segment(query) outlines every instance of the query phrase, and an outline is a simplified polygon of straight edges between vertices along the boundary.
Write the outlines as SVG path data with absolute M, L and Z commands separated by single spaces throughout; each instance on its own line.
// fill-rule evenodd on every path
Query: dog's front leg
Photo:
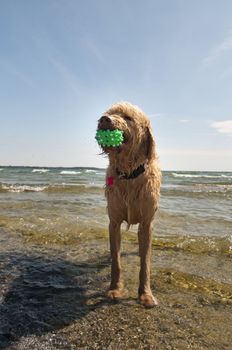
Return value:
M 140 268 L 139 281 L 139 291 L 138 289 L 140 303 L 147 307 L 153 307 L 158 305 L 158 301 L 154 297 L 151 290 L 150 285 L 150 268 L 151 252 L 152 238 L 152 234 L 151 223 L 147 224 L 143 223 L 140 223 L 138 231 L 139 247 L 140 262 L 141 264 Z
M 110 247 L 111 253 L 111 260 L 112 258 L 111 267 L 111 281 L 110 288 L 107 292 L 107 297 L 112 298 L 110 299 L 115 299 L 119 298 L 123 296 L 123 286 L 120 277 L 121 270 L 120 257 L 121 234 L 120 229 L 121 223 L 111 222 L 110 221 L 109 228 Z

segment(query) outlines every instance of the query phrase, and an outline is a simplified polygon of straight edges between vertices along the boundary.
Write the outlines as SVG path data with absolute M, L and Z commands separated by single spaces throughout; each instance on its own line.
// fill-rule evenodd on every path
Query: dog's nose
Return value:
M 102 116 L 99 120 L 99 126 L 100 128 L 104 128 L 111 127 L 112 125 L 112 121 L 110 117 L 108 116 L 104 116 L 106 115 Z
M 107 122 L 105 123 L 110 122 L 111 122 L 111 121 L 110 117 L 104 115 L 104 116 L 101 117 L 99 121 L 103 123 L 103 122 Z

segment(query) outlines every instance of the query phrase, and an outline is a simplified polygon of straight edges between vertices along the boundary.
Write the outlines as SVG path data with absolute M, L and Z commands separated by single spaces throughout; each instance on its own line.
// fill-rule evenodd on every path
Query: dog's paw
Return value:
M 152 308 L 158 306 L 159 304 L 158 300 L 151 294 L 145 293 L 144 293 L 139 296 L 139 300 L 140 304 L 141 304 L 147 308 Z
M 121 289 L 112 289 L 111 291 L 111 289 L 106 292 L 106 297 L 112 300 L 114 300 L 122 298 L 126 296 L 127 294 L 127 293 L 124 289 L 120 288 Z

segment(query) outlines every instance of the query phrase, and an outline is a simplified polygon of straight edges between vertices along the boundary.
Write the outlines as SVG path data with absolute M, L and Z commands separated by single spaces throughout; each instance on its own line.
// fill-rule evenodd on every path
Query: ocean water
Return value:
M 108 219 L 106 211 L 106 201 L 104 195 L 105 170 L 94 168 L 47 168 L 25 167 L 0 167 L 0 226 L 8 232 L 17 232 L 27 239 L 41 240 L 46 243 L 71 243 L 83 234 L 87 237 L 93 229 L 97 236 L 107 236 Z M 168 246 L 182 247 L 186 246 L 190 250 L 213 252 L 214 251 L 228 254 L 232 254 L 232 173 L 226 172 L 186 172 L 169 171 L 163 172 L 160 207 L 154 223 L 154 238 L 159 246 L 158 239 Z M 135 231 L 138 227 L 134 226 L 131 231 L 136 239 Z
M 68 232 L 78 232 L 80 228 L 107 227 L 108 223 L 106 212 L 106 203 L 104 195 L 105 170 L 93 168 L 50 168 L 16 167 L 0 167 L 0 219 L 7 229 L 26 232 L 32 230 L 45 233 L 56 229 L 57 233 L 64 234 Z M 169 171 L 163 173 L 160 207 L 155 223 L 155 236 L 179 236 L 219 238 L 230 241 L 232 232 L 232 173 L 226 172 L 185 172 Z
M 118 311 L 127 317 L 128 329 L 137 331 L 137 319 L 143 320 L 141 324 L 147 320 L 147 313 L 133 305 L 137 297 L 139 262 L 136 226 L 132 227 L 129 232 L 122 230 L 122 256 L 123 278 L 129 291 L 128 307 L 125 304 L 100 308 L 105 303 L 104 292 L 109 287 L 110 271 L 108 232 L 108 220 L 104 195 L 105 170 L 94 168 L 62 168 L 0 167 L 0 347 L 4 349 L 15 343 L 18 350 L 28 348 L 27 342 L 36 342 L 38 347 L 30 345 L 30 348 L 41 349 L 39 335 L 44 334 L 47 344 L 58 335 L 57 341 L 66 342 L 79 332 L 83 335 L 77 338 L 81 348 L 85 343 L 95 304 L 99 306 L 99 315 L 95 312 L 93 317 L 99 317 L 98 326 L 106 323 L 104 312 L 108 309 L 113 325 L 120 325 Z M 200 343 L 194 349 L 228 349 L 231 344 L 231 336 L 232 274 L 232 172 L 191 172 L 169 171 L 163 173 L 160 207 L 154 222 L 151 287 L 161 303 L 160 311 L 155 311 L 154 320 L 164 317 L 164 324 L 168 324 L 168 333 L 176 344 L 174 348 L 187 348 L 189 342 Z M 157 339 L 153 338 L 159 328 L 157 323 L 157 329 L 149 335 L 152 345 L 156 344 Z M 99 349 L 105 346 L 98 338 Z M 179 335 L 183 330 L 186 332 L 182 339 Z M 161 323 L 161 334 L 164 329 Z M 53 349 L 58 348 L 55 342 Z M 69 326 L 65 332 L 61 330 Z M 75 323 L 75 333 L 72 327 Z M 153 326 L 150 321 L 148 327 Z
M 106 209 L 106 201 L 104 195 L 105 170 L 94 168 L 47 168 L 25 167 L 0 167 L 0 227 L 4 232 L 5 236 L 1 243 L 4 249 L 11 249 L 12 239 L 7 239 L 6 235 L 20 235 L 24 241 L 31 244 L 64 246 L 81 249 L 82 242 L 97 241 L 101 239 L 108 243 L 108 219 Z M 169 171 L 163 173 L 160 207 L 154 223 L 154 238 L 153 243 L 154 249 L 171 250 L 176 257 L 169 266 L 175 267 L 175 271 L 200 276 L 207 276 L 214 279 L 217 275 L 217 280 L 232 284 L 231 266 L 232 246 L 232 173 L 226 172 L 191 172 Z M 126 224 L 123 233 L 123 237 L 126 241 L 137 242 L 136 234 L 137 226 L 132 227 L 130 232 L 125 232 Z M 215 269 L 215 262 L 212 258 L 212 254 L 220 258 L 221 269 Z M 154 261 L 161 267 L 166 268 L 166 264 L 154 254 Z

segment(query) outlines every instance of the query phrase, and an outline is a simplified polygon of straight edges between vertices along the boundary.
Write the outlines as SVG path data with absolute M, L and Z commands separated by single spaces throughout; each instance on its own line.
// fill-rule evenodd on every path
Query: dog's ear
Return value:
M 146 129 L 145 137 L 146 147 L 146 155 L 148 160 L 155 158 L 155 151 L 156 153 L 155 145 L 155 141 L 150 127 L 148 126 Z

